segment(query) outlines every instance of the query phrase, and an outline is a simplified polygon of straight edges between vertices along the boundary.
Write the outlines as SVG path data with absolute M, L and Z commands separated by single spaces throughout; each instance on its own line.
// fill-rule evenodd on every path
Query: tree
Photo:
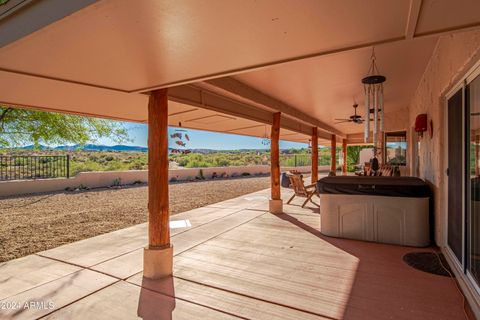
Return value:
M 102 119 L 48 112 L 35 111 L 26 109 L 8 107 L 0 105 L 0 147 L 15 147 L 31 143 L 38 147 L 41 144 L 84 144 L 90 141 L 94 141 L 103 137 L 108 137 L 117 142 L 128 141 L 128 132 L 120 122 Z
M 347 169 L 350 173 L 351 172 L 355 170 L 355 165 L 359 164 L 360 158 L 360 151 L 364 149 L 371 148 L 373 147 L 370 145 L 363 145 L 361 146 L 348 146 L 347 149 Z

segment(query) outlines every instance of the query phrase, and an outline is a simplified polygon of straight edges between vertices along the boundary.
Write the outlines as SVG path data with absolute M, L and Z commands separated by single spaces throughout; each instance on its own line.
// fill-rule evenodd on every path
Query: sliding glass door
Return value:
M 461 155 L 463 154 L 463 112 L 464 108 L 463 101 L 463 88 L 461 88 L 448 99 L 447 108 L 448 118 L 448 173 L 448 244 L 460 264 L 463 264 L 463 218 L 464 214 L 463 209 L 463 159 Z
M 480 76 L 471 76 L 463 82 L 461 87 L 450 95 L 447 100 L 447 119 L 446 124 L 448 132 L 447 136 L 448 150 L 446 155 L 448 167 L 447 172 L 448 177 L 447 190 L 447 243 L 452 254 L 475 287 L 480 291 Z
M 466 92 L 466 109 L 468 113 L 468 146 L 467 177 L 467 187 L 469 192 L 467 194 L 467 217 L 466 222 L 468 229 L 467 238 L 467 245 L 468 255 L 467 268 L 474 279 L 479 285 L 480 281 L 480 77 L 477 77 L 467 85 Z

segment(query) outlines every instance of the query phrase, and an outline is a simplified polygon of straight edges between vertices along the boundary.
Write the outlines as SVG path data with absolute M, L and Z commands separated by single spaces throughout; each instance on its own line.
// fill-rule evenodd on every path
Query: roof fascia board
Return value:
M 11 0 L 5 4 L 4 11 L 0 6 L 0 48 L 16 41 L 48 25 L 66 17 L 85 7 L 97 2 L 97 0 L 43 0 L 39 1 L 27 0 Z M 8 4 L 12 1 L 12 4 Z

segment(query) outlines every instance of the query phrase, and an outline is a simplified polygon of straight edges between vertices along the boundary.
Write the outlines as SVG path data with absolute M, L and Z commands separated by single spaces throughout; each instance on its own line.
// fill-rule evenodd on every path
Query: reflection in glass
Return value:
M 406 134 L 405 130 L 401 132 L 390 132 L 385 134 L 385 163 L 392 165 L 397 165 L 406 166 L 406 153 L 407 147 Z

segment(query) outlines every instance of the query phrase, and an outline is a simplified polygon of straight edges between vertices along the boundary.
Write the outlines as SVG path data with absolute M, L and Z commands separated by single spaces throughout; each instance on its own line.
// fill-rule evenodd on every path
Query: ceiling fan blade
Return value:
M 343 118 L 345 119 L 333 119 L 336 121 L 353 121 L 351 119 L 347 119 Z
M 338 121 L 334 123 L 337 124 L 351 122 L 351 120 L 341 120 L 343 121 Z

